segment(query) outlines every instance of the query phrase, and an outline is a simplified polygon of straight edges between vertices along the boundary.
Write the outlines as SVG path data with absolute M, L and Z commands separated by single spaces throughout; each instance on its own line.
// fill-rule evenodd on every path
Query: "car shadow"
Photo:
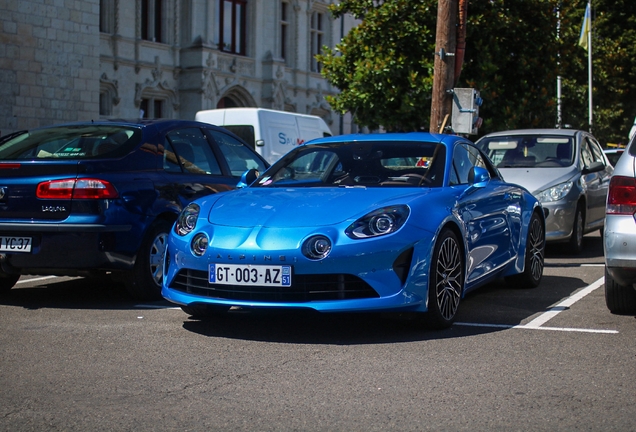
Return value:
M 30 310 L 49 308 L 97 310 L 116 310 L 139 309 L 151 306 L 174 306 L 165 300 L 149 302 L 145 302 L 131 298 L 122 285 L 107 277 L 101 278 L 96 277 L 90 278 L 83 278 L 79 277 L 72 279 L 61 279 L 53 278 L 40 284 L 36 287 L 16 287 L 0 295 L 0 305 L 15 306 Z
M 468 294 L 461 303 L 455 326 L 442 330 L 433 329 L 415 319 L 412 314 L 388 313 L 321 313 L 305 311 L 268 311 L 236 309 L 226 313 L 221 313 L 205 319 L 188 318 L 183 324 L 184 329 L 203 336 L 266 342 L 345 345 L 393 343 L 467 337 L 506 330 L 510 327 L 521 324 L 536 314 L 546 311 L 554 304 L 586 285 L 582 280 L 574 278 L 547 276 L 544 283 L 534 289 L 514 289 L 503 281 L 494 282 Z M 460 323 L 474 323 L 478 326 L 465 326 Z

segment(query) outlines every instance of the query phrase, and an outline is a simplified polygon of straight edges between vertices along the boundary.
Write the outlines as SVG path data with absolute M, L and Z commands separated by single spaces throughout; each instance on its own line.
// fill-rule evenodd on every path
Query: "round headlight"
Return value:
M 191 203 L 183 209 L 179 216 L 175 225 L 175 231 L 179 236 L 184 236 L 190 233 L 195 229 L 199 214 L 200 208 L 198 204 Z
M 318 235 L 310 238 L 306 240 L 303 246 L 303 253 L 306 257 L 310 259 L 315 260 L 323 259 L 328 256 L 332 248 L 332 244 L 330 239 L 327 236 Z
M 385 213 L 372 217 L 369 222 L 369 229 L 373 234 L 377 235 L 381 235 L 389 233 L 393 231 L 395 223 L 393 216 Z
M 191 242 L 191 249 L 194 255 L 199 256 L 204 255 L 207 249 L 209 243 L 208 239 L 206 235 L 202 233 L 197 233 L 193 238 Z

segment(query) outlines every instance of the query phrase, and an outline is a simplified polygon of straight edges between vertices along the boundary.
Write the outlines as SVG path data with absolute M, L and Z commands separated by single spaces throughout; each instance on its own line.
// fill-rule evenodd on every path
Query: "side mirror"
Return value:
M 582 171 L 583 175 L 591 173 L 598 172 L 604 170 L 605 166 L 602 162 L 596 161 L 591 163 L 588 167 L 585 167 Z
M 250 185 L 259 177 L 259 171 L 253 168 L 248 170 L 243 173 L 238 184 L 237 183 L 237 188 L 242 188 L 246 187 Z
M 477 187 L 482 187 L 491 179 L 489 171 L 485 167 L 474 166 L 469 173 L 468 177 L 468 181 L 470 185 Z

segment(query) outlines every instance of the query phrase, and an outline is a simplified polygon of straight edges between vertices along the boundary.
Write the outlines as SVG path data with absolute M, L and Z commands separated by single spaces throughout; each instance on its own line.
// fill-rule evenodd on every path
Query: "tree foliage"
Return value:
M 562 76 L 562 123 L 578 129 L 588 129 L 588 100 L 587 51 L 577 44 L 587 0 L 469 0 L 465 60 L 457 87 L 473 87 L 479 90 L 484 101 L 479 114 L 485 120 L 479 134 L 514 128 L 554 127 L 557 122 L 557 76 Z M 357 124 L 374 129 L 381 125 L 388 130 L 417 130 L 429 128 L 437 11 L 437 0 L 344 0 L 330 8 L 335 17 L 349 12 L 363 22 L 346 35 L 333 51 L 325 50 L 319 58 L 323 65 L 322 73 L 341 93 L 327 100 L 337 112 L 353 112 Z M 632 0 L 593 0 L 593 70 L 594 134 L 603 142 L 624 142 L 636 112 L 636 3 Z

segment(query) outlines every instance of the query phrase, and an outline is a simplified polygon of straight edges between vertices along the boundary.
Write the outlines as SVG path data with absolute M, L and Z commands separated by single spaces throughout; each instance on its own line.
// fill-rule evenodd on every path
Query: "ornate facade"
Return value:
M 334 134 L 351 132 L 355 128 L 349 115 L 341 116 L 331 111 L 324 96 L 338 92 L 320 74 L 320 65 L 313 57 L 323 45 L 333 47 L 355 23 L 349 16 L 335 21 L 327 10 L 331 0 L 78 0 L 73 10 L 66 8 L 66 3 L 53 0 L 7 0 L 0 13 L 0 133 L 67 121 L 107 118 L 159 117 L 192 119 L 198 110 L 232 106 L 261 107 L 318 115 L 325 119 Z

